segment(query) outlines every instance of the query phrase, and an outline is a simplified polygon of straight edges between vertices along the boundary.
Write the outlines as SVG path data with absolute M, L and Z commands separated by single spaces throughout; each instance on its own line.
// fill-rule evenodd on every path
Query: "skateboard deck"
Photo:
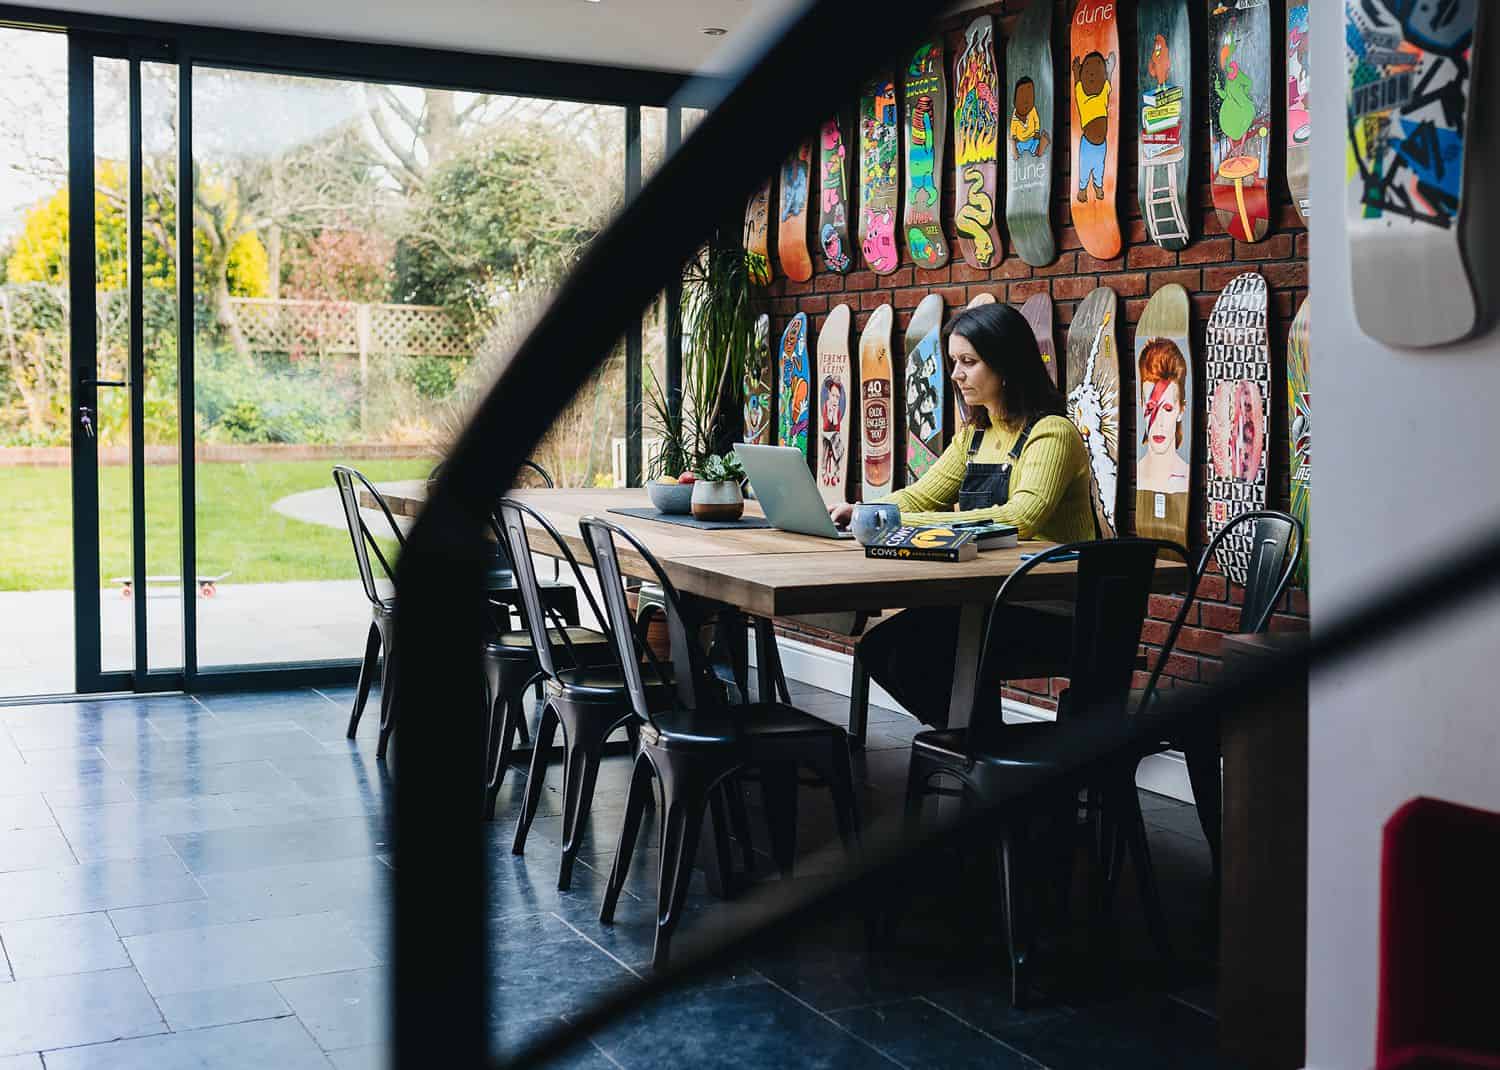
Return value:
M 979 293 L 964 306 L 966 311 L 975 308 L 997 303 L 998 300 L 994 294 L 990 293 Z
M 848 195 L 846 169 L 846 151 L 840 118 L 836 115 L 822 124 L 819 141 L 820 152 L 821 195 L 819 205 L 818 243 L 826 270 L 841 274 L 849 272 L 853 262 L 848 231 Z
M 1055 386 L 1061 387 L 1059 361 L 1057 360 L 1053 326 L 1054 322 L 1054 309 L 1051 297 L 1047 293 L 1032 295 L 1021 307 L 1021 313 L 1030 326 L 1037 342 L 1042 359 Z
M 1311 99 L 1309 95 L 1310 64 L 1309 7 L 1307 0 L 1290 0 L 1287 17 L 1287 179 L 1292 201 L 1297 207 L 1304 224 L 1308 223 L 1310 178 Z
M 905 112 L 903 125 L 905 144 L 906 182 L 903 228 L 908 251 L 914 264 L 925 269 L 937 269 L 948 263 L 949 251 L 941 226 L 943 161 L 947 126 L 948 108 L 943 47 L 939 40 L 922 43 L 906 67 L 904 87 Z
M 807 243 L 808 205 L 811 159 L 811 143 L 804 140 L 783 162 L 780 177 L 780 205 L 777 250 L 783 271 L 792 282 L 806 282 L 812 277 L 812 263 Z
M 1135 526 L 1137 535 L 1188 544 L 1194 435 L 1190 300 L 1187 291 L 1178 284 L 1163 286 L 1149 301 L 1138 323 L 1135 338 L 1136 384 L 1136 427 L 1139 433 L 1136 454 Z
M 1034 267 L 1048 266 L 1058 258 L 1051 217 L 1055 124 L 1055 86 L 1052 43 L 1053 11 L 1051 3 L 1031 3 L 1017 20 L 1007 46 L 1006 61 L 1008 104 L 1005 118 L 1007 166 L 1006 218 L 1013 246 L 1023 261 Z
M 1118 348 L 1116 339 L 1118 299 L 1112 288 L 1102 286 L 1094 290 L 1076 309 L 1069 331 L 1067 347 L 1067 382 L 1072 385 L 1067 397 L 1069 417 L 1081 433 L 1090 459 L 1091 495 L 1101 537 L 1114 538 L 1117 532 L 1120 406 L 1120 376 Z
M 918 304 L 906 332 L 905 396 L 906 451 L 905 486 L 914 483 L 932 467 L 943 450 L 944 426 L 944 374 L 941 337 L 944 303 L 940 294 L 929 294 Z
M 1207 417 L 1211 460 L 1207 491 L 1207 530 L 1211 539 L 1241 512 L 1264 508 L 1267 500 L 1267 440 L 1270 375 L 1269 340 L 1267 332 L 1268 292 L 1264 277 L 1252 271 L 1234 278 L 1220 295 L 1209 318 L 1206 335 Z M 1220 568 L 1232 581 L 1243 585 L 1253 545 L 1253 531 L 1241 527 L 1216 551 Z
M 768 178 L 765 182 L 750 198 L 746 210 L 743 242 L 747 257 L 747 268 L 751 283 L 762 286 L 768 285 L 772 278 L 772 270 L 769 257 L 769 211 L 772 181 Z
M 867 84 L 861 97 L 859 119 L 861 204 L 858 233 L 866 264 L 878 275 L 890 274 L 900 266 L 900 256 L 896 240 L 896 214 L 898 195 L 898 124 L 895 86 L 890 78 L 881 78 Z
M 1187 246 L 1192 234 L 1189 195 L 1191 191 L 1190 166 L 1193 155 L 1192 37 L 1187 0 L 1141 0 L 1137 10 L 1138 54 L 1138 119 L 1139 141 L 1138 183 L 1140 211 L 1152 241 L 1167 250 L 1178 251 Z
M 1242 241 L 1260 241 L 1271 227 L 1268 182 L 1272 142 L 1271 80 L 1272 76 L 1270 6 L 1265 3 L 1245 5 L 1208 0 L 1208 26 L 1211 45 L 1210 110 L 1212 196 L 1218 217 L 1227 234 Z
M 994 46 L 994 20 L 987 13 L 973 20 L 965 30 L 965 44 L 955 60 L 953 86 L 953 125 L 955 141 L 955 224 L 960 252 L 971 268 L 989 270 L 1004 259 L 1004 246 L 996 225 L 1000 107 L 1000 91 Z
M 779 353 L 779 406 L 778 445 L 794 446 L 806 456 L 808 444 L 810 373 L 807 344 L 808 320 L 806 313 L 797 313 L 790 321 L 782 338 Z
M 829 314 L 819 335 L 817 344 L 818 404 L 817 483 L 822 496 L 829 505 L 847 501 L 848 452 L 851 409 L 851 374 L 850 351 L 851 309 L 847 304 L 839 304 Z
M 892 491 L 894 472 L 894 392 L 891 342 L 894 314 L 891 305 L 885 303 L 873 312 L 860 337 L 861 423 L 863 470 L 863 501 L 869 501 Z
M 1392 345 L 1426 347 L 1462 340 L 1480 328 L 1483 310 L 1478 296 L 1484 289 L 1472 273 L 1493 237 L 1468 226 L 1468 177 L 1484 174 L 1470 158 L 1482 145 L 1470 129 L 1471 63 L 1484 3 L 1464 0 L 1431 10 L 1426 6 L 1390 5 L 1406 14 L 1398 18 L 1386 5 L 1346 1 L 1348 231 L 1355 310 L 1364 333 Z
M 754 321 L 753 349 L 744 374 L 743 407 L 743 442 L 761 445 L 770 444 L 772 415 L 771 379 L 769 341 L 769 316 L 763 313 Z
M 1117 189 L 1120 142 L 1120 51 L 1116 0 L 1078 0 L 1072 20 L 1071 38 L 1070 93 L 1073 181 L 1071 185 L 1072 218 L 1083 248 L 1096 259 L 1111 260 L 1120 255 L 1122 244 L 1117 207 Z
M 1305 587 L 1308 581 L 1310 554 L 1310 432 L 1310 299 L 1304 298 L 1289 333 L 1288 346 L 1288 394 L 1290 481 L 1290 511 L 1303 525 L 1303 540 L 1295 581 Z

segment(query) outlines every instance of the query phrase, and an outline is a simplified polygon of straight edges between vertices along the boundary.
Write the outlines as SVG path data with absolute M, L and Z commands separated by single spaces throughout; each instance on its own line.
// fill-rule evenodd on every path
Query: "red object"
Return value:
M 1383 836 L 1377 1070 L 1500 1069 L 1500 1017 L 1495 1008 L 1495 970 L 1500 961 L 1500 814 L 1418 797 L 1401 806 L 1386 823 Z

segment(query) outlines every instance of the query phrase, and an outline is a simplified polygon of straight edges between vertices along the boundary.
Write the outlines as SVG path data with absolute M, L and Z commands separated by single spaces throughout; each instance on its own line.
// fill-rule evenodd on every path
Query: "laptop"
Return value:
M 735 443 L 734 449 L 747 475 L 756 498 L 760 503 L 769 522 L 777 529 L 814 536 L 839 539 L 853 539 L 853 532 L 838 529 L 832 521 L 802 452 L 793 447 Z

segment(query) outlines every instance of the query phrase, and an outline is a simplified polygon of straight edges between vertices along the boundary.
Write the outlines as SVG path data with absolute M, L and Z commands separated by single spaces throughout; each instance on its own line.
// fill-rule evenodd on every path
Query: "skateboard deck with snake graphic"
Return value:
M 840 118 L 836 115 L 822 124 L 819 137 L 820 185 L 818 244 L 826 270 L 843 275 L 850 270 L 853 262 L 848 226 L 847 155 Z
M 863 487 L 862 500 L 870 501 L 892 491 L 895 469 L 895 422 L 892 344 L 893 308 L 883 303 L 870 317 L 860 337 L 860 374 Z
M 1218 297 L 1208 322 L 1206 336 L 1207 421 L 1211 462 L 1207 490 L 1207 531 L 1211 539 L 1241 512 L 1265 508 L 1267 497 L 1267 477 L 1270 374 L 1267 283 L 1259 273 L 1251 272 L 1235 277 Z M 1253 531 L 1242 527 L 1221 545 L 1216 555 L 1221 570 L 1235 583 L 1244 584 L 1253 544 Z
M 1150 300 L 1137 326 L 1134 347 L 1136 366 L 1135 384 L 1136 430 L 1135 529 L 1141 537 L 1166 539 L 1188 546 L 1194 436 L 1190 298 L 1183 286 L 1172 284 L 1162 287 Z
M 1185 248 L 1191 239 L 1190 166 L 1193 155 L 1192 35 L 1187 0 L 1141 0 L 1137 8 L 1138 58 L 1138 182 L 1140 210 L 1149 236 L 1157 245 L 1175 252 Z
M 1052 43 L 1053 5 L 1039 2 L 1030 4 L 1015 24 L 1006 52 L 1007 111 L 1004 117 L 1007 173 L 1006 218 L 1014 249 L 1024 262 L 1034 267 L 1048 266 L 1058 258 L 1051 217 L 1055 124 L 1055 86 Z
M 905 109 L 903 126 L 905 146 L 906 182 L 903 224 L 904 238 L 913 263 L 923 269 L 937 269 L 948 263 L 949 251 L 941 224 L 943 193 L 942 168 L 946 138 L 948 107 L 943 49 L 940 41 L 928 41 L 919 46 L 906 68 L 904 86 Z
M 859 177 L 861 193 L 858 234 L 865 262 L 878 275 L 890 274 L 900 266 L 900 257 L 896 238 L 899 165 L 897 101 L 894 82 L 887 77 L 866 84 L 860 101 L 859 120 L 860 158 Z
M 1117 206 L 1117 190 L 1121 135 L 1121 65 L 1116 0 L 1077 0 L 1071 26 L 1070 130 L 1073 172 L 1070 188 L 1070 201 L 1075 228 L 1086 251 L 1096 259 L 1111 260 L 1120 255 L 1122 243 Z
M 852 410 L 850 348 L 851 310 L 847 304 L 839 304 L 829 314 L 819 334 L 817 345 L 818 404 L 817 481 L 822 498 L 830 505 L 847 501 L 847 490 L 850 426 Z
M 1004 258 L 1004 246 L 996 225 L 1000 108 L 1000 88 L 994 48 L 994 26 L 992 16 L 985 14 L 973 20 L 965 30 L 965 44 L 955 60 L 953 84 L 953 124 L 955 144 L 955 221 L 959 249 L 966 263 L 975 269 L 990 270 Z
M 808 447 L 810 375 L 807 343 L 808 319 L 806 313 L 797 313 L 791 320 L 782 337 L 778 358 L 779 370 L 778 378 L 779 392 L 778 445 L 794 446 L 806 455 Z
M 1273 125 L 1271 101 L 1272 45 L 1269 3 L 1236 4 L 1208 0 L 1208 24 L 1211 47 L 1210 110 L 1212 195 L 1219 221 L 1230 236 L 1242 241 L 1260 241 L 1270 228 L 1269 174 Z
M 943 365 L 941 334 L 945 303 L 940 294 L 929 294 L 918 304 L 905 334 L 905 414 L 906 446 L 905 485 L 912 485 L 933 466 L 942 451 L 945 426 L 944 383 L 946 378 Z
M 754 321 L 753 348 L 744 376 L 743 405 L 743 442 L 761 445 L 770 444 L 772 416 L 771 370 L 769 346 L 770 317 L 764 313 Z
M 781 166 L 779 226 L 777 244 L 778 254 L 783 271 L 792 282 L 806 282 L 812 277 L 812 264 L 807 241 L 809 187 L 811 175 L 811 143 L 803 140 Z
M 1295 579 L 1298 584 L 1305 587 L 1308 581 L 1310 554 L 1311 424 L 1310 403 L 1310 298 L 1304 298 L 1289 332 L 1287 370 L 1288 386 L 1290 511 L 1303 525 L 1303 541 Z
M 1117 336 L 1118 299 L 1113 289 L 1101 285 L 1078 306 L 1069 329 L 1067 348 L 1068 415 L 1084 439 L 1090 465 L 1092 502 L 1102 538 L 1114 538 L 1117 531 L 1119 476 L 1120 378 Z
M 1059 362 L 1057 358 L 1054 334 L 1054 307 L 1051 297 L 1045 293 L 1032 295 L 1021 307 L 1021 313 L 1030 326 L 1037 343 L 1042 359 L 1055 386 L 1062 387 Z
M 1309 29 L 1310 15 L 1308 0 L 1290 0 L 1287 13 L 1286 117 L 1287 121 L 1287 178 L 1289 191 L 1305 226 L 1308 222 L 1308 204 L 1310 196 L 1311 128 L 1310 68 L 1311 62 Z
M 764 184 L 752 194 L 746 209 L 743 242 L 747 259 L 747 269 L 752 283 L 761 286 L 768 285 L 773 276 L 769 255 L 769 218 L 772 180 L 768 177 Z

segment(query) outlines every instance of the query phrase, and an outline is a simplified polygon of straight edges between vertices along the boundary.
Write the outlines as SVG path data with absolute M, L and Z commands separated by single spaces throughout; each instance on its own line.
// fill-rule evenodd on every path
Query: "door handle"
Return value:
M 79 382 L 81 386 L 111 387 L 124 388 L 130 385 L 128 381 L 89 379 L 84 379 Z

